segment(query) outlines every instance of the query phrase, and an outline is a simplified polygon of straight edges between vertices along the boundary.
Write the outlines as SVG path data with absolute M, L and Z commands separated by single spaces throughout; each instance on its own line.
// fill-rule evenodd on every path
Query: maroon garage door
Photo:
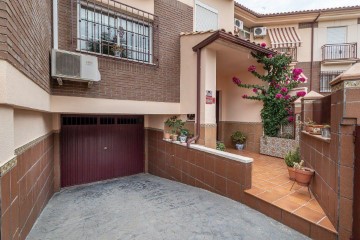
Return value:
M 76 116 L 64 115 L 62 118 L 61 141 L 61 183 L 62 187 L 70 186 L 119 177 L 140 173 L 144 171 L 144 133 L 143 116 Z

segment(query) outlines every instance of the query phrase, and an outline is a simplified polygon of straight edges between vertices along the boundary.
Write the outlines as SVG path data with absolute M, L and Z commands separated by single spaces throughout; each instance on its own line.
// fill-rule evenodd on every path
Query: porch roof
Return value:
M 196 51 L 205 47 L 219 39 L 231 43 L 248 48 L 248 49 L 252 50 L 266 54 L 274 54 L 278 53 L 274 50 L 270 48 L 266 47 L 262 47 L 261 45 L 254 42 L 240 38 L 238 35 L 234 35 L 230 32 L 228 33 L 224 31 L 226 30 L 218 30 L 213 32 L 211 31 L 205 32 L 208 33 L 212 33 L 212 35 L 211 35 L 193 47 L 193 51 Z M 191 33 L 182 33 L 182 35 L 194 35 L 204 33 L 202 32 L 195 32 Z

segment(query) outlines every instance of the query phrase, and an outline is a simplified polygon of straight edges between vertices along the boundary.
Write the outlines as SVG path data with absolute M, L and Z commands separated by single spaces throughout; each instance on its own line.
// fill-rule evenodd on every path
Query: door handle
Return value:
M 104 150 L 107 150 L 109 148 L 105 147 L 104 146 Z

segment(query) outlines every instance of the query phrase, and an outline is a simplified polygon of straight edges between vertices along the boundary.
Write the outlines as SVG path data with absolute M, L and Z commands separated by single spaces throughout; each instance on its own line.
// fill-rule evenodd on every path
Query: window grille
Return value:
M 154 63 L 154 31 L 157 27 L 157 16 L 121 3 L 116 0 L 76 0 L 78 25 L 77 26 L 77 50 L 87 52 L 145 63 Z

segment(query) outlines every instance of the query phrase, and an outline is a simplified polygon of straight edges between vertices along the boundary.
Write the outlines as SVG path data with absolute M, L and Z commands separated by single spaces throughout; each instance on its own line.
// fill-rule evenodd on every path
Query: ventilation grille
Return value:
M 119 118 L 118 120 L 118 124 L 141 124 L 143 123 L 143 119 L 141 118 Z
M 81 76 L 81 71 L 80 66 L 81 56 L 73 54 L 62 52 L 57 51 L 56 54 L 56 75 L 59 76 L 66 76 L 74 78 L 80 78 Z
M 97 117 L 63 117 L 62 120 L 62 124 L 65 125 L 97 125 Z

